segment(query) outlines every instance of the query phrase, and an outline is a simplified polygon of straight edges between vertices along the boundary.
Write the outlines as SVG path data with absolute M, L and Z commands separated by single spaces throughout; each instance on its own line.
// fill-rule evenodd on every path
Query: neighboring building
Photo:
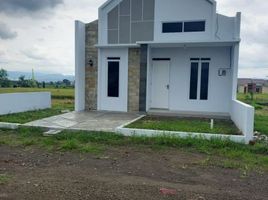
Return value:
M 263 88 L 263 92 L 264 94 L 268 94 L 268 86 L 264 86 Z
M 268 84 L 267 86 L 268 81 L 264 79 L 253 79 L 241 78 L 239 79 L 238 80 L 238 92 L 241 93 L 247 94 L 248 93 L 252 93 L 252 92 L 257 94 L 268 93 Z
M 76 71 L 76 96 L 75 107 L 76 111 L 89 110 L 103 110 L 107 111 L 163 113 L 230 117 L 245 135 L 247 143 L 253 136 L 254 108 L 236 100 L 240 34 L 241 13 L 237 13 L 235 17 L 229 17 L 216 13 L 216 2 L 212 0 L 109 0 L 99 8 L 99 20 L 86 24 L 76 21 L 75 41 Z

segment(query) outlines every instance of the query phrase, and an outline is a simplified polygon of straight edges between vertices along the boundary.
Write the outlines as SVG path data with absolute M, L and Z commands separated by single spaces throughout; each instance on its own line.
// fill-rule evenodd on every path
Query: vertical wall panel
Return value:
M 153 35 L 154 23 L 152 22 L 134 22 L 133 21 L 131 31 L 132 29 L 131 38 L 131 42 L 134 43 L 138 41 L 149 41 L 153 40 Z
M 155 4 L 155 0 L 144 0 L 143 3 L 143 20 L 154 20 L 154 16 Z
M 130 42 L 130 16 L 120 16 L 120 21 L 119 38 L 119 43 L 124 44 L 129 44 Z
M 118 30 L 108 30 L 108 43 L 111 44 L 117 44 L 118 42 Z
M 130 0 L 123 0 L 120 4 L 120 15 L 125 15 L 129 16 L 130 14 Z
M 142 14 L 143 0 L 132 0 L 131 3 L 131 20 L 134 21 L 141 21 L 142 19 Z
M 118 17 L 119 13 L 118 14 L 119 10 L 117 5 L 115 8 L 111 10 L 108 14 L 108 29 L 118 29 L 118 21 L 119 21 Z

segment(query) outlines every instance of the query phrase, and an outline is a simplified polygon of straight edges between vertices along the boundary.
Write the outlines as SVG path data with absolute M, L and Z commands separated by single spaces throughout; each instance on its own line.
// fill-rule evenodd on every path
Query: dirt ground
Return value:
M 0 199 L 17 199 L 21 200 L 25 199 L 30 200 L 46 199 L 51 200 L 62 199 L 67 200 L 71 199 L 114 200 L 149 200 L 158 199 L 203 200 L 207 199 L 216 200 L 234 200 L 239 199 L 243 200 L 268 199 L 268 174 L 251 173 L 246 177 L 241 177 L 241 172 L 237 170 L 205 166 L 201 164 L 206 157 L 202 154 L 186 152 L 179 150 L 164 150 L 158 151 L 147 148 L 122 147 L 118 148 L 113 147 L 100 156 L 67 152 L 49 152 L 35 148 L 26 149 L 4 146 L 0 146 L 0 174 L 8 174 L 11 178 L 8 182 L 0 185 Z M 177 194 L 169 195 L 165 195 L 160 192 L 160 188 L 175 189 Z

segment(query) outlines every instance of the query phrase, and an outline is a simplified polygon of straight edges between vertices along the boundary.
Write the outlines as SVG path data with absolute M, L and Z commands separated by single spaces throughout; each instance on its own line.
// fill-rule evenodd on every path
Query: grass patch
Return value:
M 213 133 L 233 135 L 237 135 L 241 134 L 234 124 L 231 120 L 220 120 L 218 119 L 214 120 L 214 129 L 210 129 L 210 119 L 188 118 L 165 117 L 155 117 L 147 116 L 127 126 L 127 128 L 146 129 L 158 130 L 173 131 L 193 132 L 202 133 Z
M 268 135 L 268 115 L 266 116 L 259 115 L 255 115 L 255 130 L 264 134 Z
M 79 148 L 79 142 L 75 139 L 70 139 L 63 141 L 61 145 L 60 144 L 60 149 L 63 150 L 75 150 Z
M 104 147 L 101 145 L 96 145 L 89 143 L 88 144 L 82 145 L 80 149 L 81 152 L 86 153 L 100 154 L 104 152 Z
M 0 174 L 0 185 L 8 183 L 11 179 L 12 177 L 10 175 L 4 174 Z
M 3 145 L 20 146 L 29 148 L 32 146 L 43 148 L 56 151 L 73 151 L 82 153 L 101 154 L 112 146 L 116 147 L 121 146 L 131 146 L 139 148 L 143 147 L 147 148 L 151 148 L 157 151 L 163 149 L 174 148 L 183 150 L 203 153 L 210 158 L 202 164 L 216 165 L 225 168 L 237 168 L 244 172 L 246 168 L 248 171 L 253 170 L 259 171 L 264 170 L 268 170 L 268 145 L 257 143 L 256 145 L 252 146 L 234 143 L 228 140 L 224 141 L 214 139 L 210 141 L 200 138 L 184 138 L 184 139 L 173 136 L 167 135 L 156 136 L 152 137 L 140 136 L 125 137 L 121 135 L 112 133 L 88 132 L 81 131 L 79 132 L 65 131 L 58 135 L 52 136 L 48 138 L 42 136 L 42 129 L 34 128 L 20 128 L 17 130 L 0 130 L 0 144 Z

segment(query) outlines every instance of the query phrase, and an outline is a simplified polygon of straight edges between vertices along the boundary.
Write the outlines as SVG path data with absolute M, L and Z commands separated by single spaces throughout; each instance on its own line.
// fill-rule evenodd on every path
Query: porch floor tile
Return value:
M 24 125 L 38 127 L 42 127 L 54 129 L 70 129 L 77 130 L 96 131 L 100 131 L 115 132 L 116 128 L 137 118 L 141 116 L 140 114 L 132 113 L 105 112 L 90 111 L 92 112 L 72 112 L 60 115 L 42 119 L 27 123 Z

